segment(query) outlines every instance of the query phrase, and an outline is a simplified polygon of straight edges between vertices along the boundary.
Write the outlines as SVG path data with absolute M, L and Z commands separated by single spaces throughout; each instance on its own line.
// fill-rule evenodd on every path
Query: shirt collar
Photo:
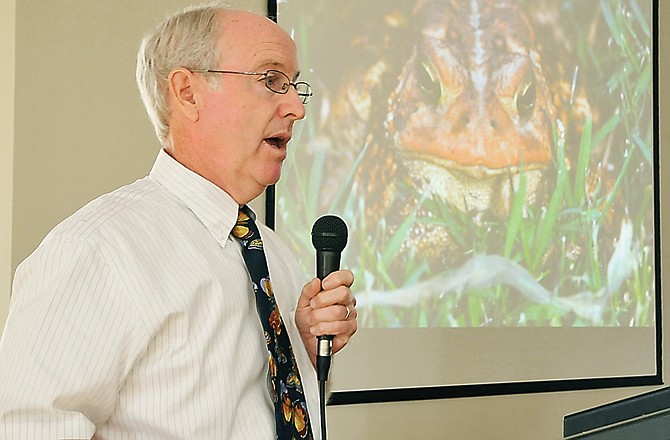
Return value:
M 239 206 L 235 200 L 227 193 L 208 180 L 187 168 L 178 162 L 161 148 L 148 178 L 161 186 L 173 195 L 195 215 L 222 246 L 228 241 L 228 237 L 236 222 Z

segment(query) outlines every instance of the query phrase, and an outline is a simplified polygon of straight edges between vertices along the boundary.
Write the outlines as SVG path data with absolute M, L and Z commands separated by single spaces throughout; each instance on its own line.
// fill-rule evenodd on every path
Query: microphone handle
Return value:
M 341 256 L 341 252 L 318 250 L 316 254 L 317 259 L 316 264 L 316 270 L 317 276 L 321 281 L 328 275 L 332 272 L 339 270 Z
M 332 352 L 332 345 L 333 335 L 322 335 L 318 337 L 317 350 L 317 379 L 320 381 L 327 381 L 331 362 Z M 322 280 L 331 273 L 339 269 L 341 256 L 341 252 L 317 250 L 317 260 L 316 267 L 317 277 Z

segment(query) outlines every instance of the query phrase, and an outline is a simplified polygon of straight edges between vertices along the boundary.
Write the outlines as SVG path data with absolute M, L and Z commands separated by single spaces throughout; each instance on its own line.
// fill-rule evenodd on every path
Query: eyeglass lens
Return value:
M 291 83 L 289 78 L 283 72 L 274 70 L 268 70 L 265 77 L 265 84 L 267 88 L 276 93 L 283 94 L 287 93 L 290 86 L 292 85 L 295 87 L 298 94 L 302 99 L 303 103 L 306 103 L 312 95 L 311 88 L 307 82 L 301 82 Z

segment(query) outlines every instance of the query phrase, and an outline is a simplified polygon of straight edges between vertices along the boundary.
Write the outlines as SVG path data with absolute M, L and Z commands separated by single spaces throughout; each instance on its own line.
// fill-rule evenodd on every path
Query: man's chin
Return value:
M 264 178 L 260 180 L 260 182 L 266 188 L 275 184 L 278 183 L 281 177 L 281 167 L 277 170 L 269 173 L 263 177 Z

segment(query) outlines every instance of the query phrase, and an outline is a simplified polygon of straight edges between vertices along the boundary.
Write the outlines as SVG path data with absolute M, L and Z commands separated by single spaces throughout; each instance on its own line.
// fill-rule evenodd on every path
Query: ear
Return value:
M 199 102 L 197 90 L 196 78 L 193 73 L 186 69 L 182 68 L 178 68 L 170 72 L 168 76 L 168 102 L 171 103 L 171 111 L 181 113 L 184 117 L 193 122 L 197 122 L 199 118 Z

